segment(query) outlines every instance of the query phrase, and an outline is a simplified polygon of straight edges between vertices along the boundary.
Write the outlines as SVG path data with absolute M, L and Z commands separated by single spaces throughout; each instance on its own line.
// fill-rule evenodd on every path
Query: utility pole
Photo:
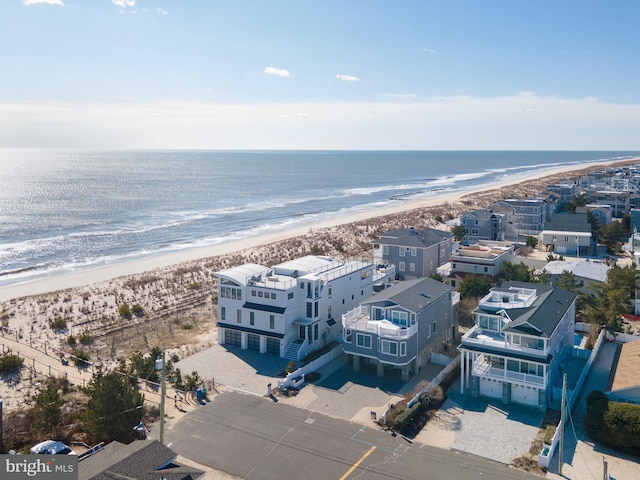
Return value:
M 161 386 L 160 412 L 160 443 L 164 445 L 164 438 L 165 416 L 165 403 L 166 385 L 165 380 L 166 364 L 165 360 L 166 354 L 163 349 L 162 358 Z
M 566 415 L 566 383 L 567 375 L 566 372 L 563 376 L 562 396 L 561 403 L 561 429 L 560 434 L 559 457 L 559 475 L 563 476 L 562 475 L 562 471 L 564 459 L 564 438 Z

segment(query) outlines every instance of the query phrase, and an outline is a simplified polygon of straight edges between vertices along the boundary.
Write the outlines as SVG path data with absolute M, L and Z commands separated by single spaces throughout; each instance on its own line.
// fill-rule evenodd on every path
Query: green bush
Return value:
M 131 308 L 131 313 L 137 317 L 143 317 L 144 315 L 144 310 L 142 306 L 138 304 L 134 304 Z
M 49 322 L 49 325 L 51 329 L 57 332 L 60 331 L 65 330 L 67 327 L 67 322 L 65 318 L 57 318 Z
M 94 337 L 87 331 L 84 331 L 80 336 L 78 340 L 82 345 L 86 345 L 90 344 L 94 341 Z
M 0 358 L 0 374 L 10 374 L 20 370 L 25 360 L 14 354 L 6 354 Z
M 552 443 L 553 438 L 556 432 L 557 427 L 554 425 L 548 425 L 546 428 L 543 442 L 548 445 L 551 445 Z
M 587 413 L 587 429 L 590 436 L 597 441 L 607 446 L 629 452 L 637 452 L 640 448 L 640 405 L 609 401 L 602 392 L 592 392 L 587 399 L 588 408 Z
M 130 308 L 128 304 L 124 303 L 125 304 L 120 305 L 118 311 L 120 316 L 125 319 L 130 320 L 132 317 L 132 313 Z
M 285 371 L 286 371 L 287 374 L 291 373 L 297 370 L 297 366 L 295 361 L 291 359 L 287 366 Z
M 428 404 L 418 401 L 410 407 L 406 407 L 399 410 L 395 419 L 395 429 L 400 432 L 404 430 L 412 421 L 417 415 L 423 412 L 427 405 Z
M 89 354 L 82 349 L 78 348 L 73 350 L 74 361 L 76 366 L 81 367 L 87 366 L 89 362 L 90 357 Z

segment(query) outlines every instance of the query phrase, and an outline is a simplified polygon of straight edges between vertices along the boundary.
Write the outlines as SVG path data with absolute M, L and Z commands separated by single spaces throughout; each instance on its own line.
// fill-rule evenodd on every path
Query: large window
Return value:
M 250 325 L 255 325 L 255 312 L 250 312 Z
M 275 327 L 275 317 L 274 315 L 270 315 L 269 320 L 269 327 L 270 329 L 274 329 Z
M 235 300 L 242 300 L 242 289 L 230 287 L 222 286 L 220 288 L 220 297 Z
M 394 341 L 384 340 L 384 338 L 381 342 L 381 349 L 383 354 L 398 356 L 398 343 Z
M 226 319 L 226 309 L 225 307 L 221 307 L 220 314 L 221 318 L 221 321 L 225 321 Z
M 311 302 L 307 302 L 306 305 L 306 318 L 312 318 L 313 310 L 313 305 Z
M 400 271 L 404 272 L 405 270 L 405 262 L 399 262 L 399 271 Z
M 371 335 L 367 335 L 359 333 L 357 333 L 356 336 L 356 344 L 357 346 L 370 349 L 371 347 Z
M 489 331 L 500 332 L 499 323 L 499 319 L 496 317 L 485 315 L 478 315 L 478 323 L 481 328 Z
M 242 310 L 238 309 L 237 312 L 237 323 L 241 323 L 242 321 Z
M 408 325 L 408 316 L 407 312 L 398 311 L 394 309 L 391 313 L 391 319 L 392 323 L 393 323 L 400 326 L 405 327 Z

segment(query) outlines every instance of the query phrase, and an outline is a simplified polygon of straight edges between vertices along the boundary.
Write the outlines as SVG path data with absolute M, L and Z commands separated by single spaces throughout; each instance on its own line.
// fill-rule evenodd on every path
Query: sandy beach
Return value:
M 90 354 L 92 361 L 112 366 L 120 356 L 127 358 L 134 350 L 146 351 L 154 346 L 160 346 L 184 358 L 215 342 L 215 306 L 212 298 L 215 293 L 214 272 L 247 262 L 270 265 L 301 256 L 318 249 L 335 258 L 371 255 L 371 243 L 380 232 L 410 226 L 448 228 L 434 219 L 439 215 L 456 217 L 465 211 L 484 207 L 499 199 L 532 196 L 542 191 L 548 185 L 567 179 L 577 178 L 585 172 L 584 165 L 545 171 L 543 177 L 534 174 L 462 194 L 446 194 L 413 201 L 400 201 L 386 208 L 328 220 L 324 222 L 260 237 L 246 238 L 209 247 L 182 251 L 60 276 L 50 277 L 0 288 L 0 322 L 4 328 L 3 333 L 40 349 L 72 351 L 67 341 L 70 334 L 76 337 L 84 335 L 89 341 L 81 346 Z M 18 407 L 24 400 L 17 391 L 8 389 L 2 384 L 0 390 L 6 409 Z M 141 306 L 145 314 L 127 319 L 121 317 L 118 310 L 123 303 Z M 606 166 L 638 163 L 639 159 L 591 164 L 586 170 L 595 170 Z M 68 329 L 58 332 L 50 328 L 50 322 L 64 318 Z

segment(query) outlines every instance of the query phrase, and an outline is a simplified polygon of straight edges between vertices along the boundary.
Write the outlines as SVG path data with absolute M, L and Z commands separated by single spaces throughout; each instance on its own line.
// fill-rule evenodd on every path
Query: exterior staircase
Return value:
M 299 361 L 299 352 L 303 345 L 304 341 L 299 339 L 289 343 L 284 353 L 283 357 L 290 360 Z

